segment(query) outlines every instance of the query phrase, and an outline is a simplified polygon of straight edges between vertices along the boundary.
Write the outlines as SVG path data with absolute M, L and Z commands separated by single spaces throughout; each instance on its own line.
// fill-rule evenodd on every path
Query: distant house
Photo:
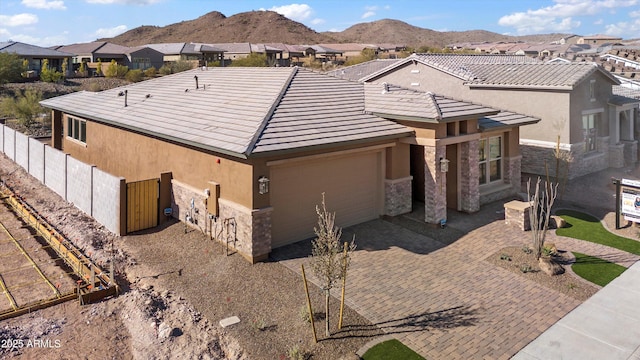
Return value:
M 332 49 L 341 52 L 341 60 L 347 60 L 351 57 L 360 56 L 364 49 L 369 49 L 374 51 L 376 55 L 380 52 L 379 46 L 374 44 L 345 43 L 334 43 L 328 44 L 317 44 L 323 48 Z
M 389 215 L 394 216 L 412 211 L 414 198 L 424 204 L 426 221 L 437 223 L 446 219 L 448 207 L 471 212 L 478 210 L 481 202 L 477 179 L 490 176 L 489 170 L 505 159 L 518 159 L 518 128 L 537 119 L 451 98 L 383 84 L 366 84 L 339 79 L 299 68 L 233 68 L 229 67 L 192 70 L 97 93 L 79 92 L 42 101 L 42 105 L 53 110 L 53 146 L 84 162 L 132 182 L 150 179 L 160 187 L 151 200 L 180 220 L 218 238 L 220 229 L 231 229 L 231 245 L 251 262 L 265 260 L 272 249 L 312 237 L 317 218 L 315 208 L 324 192 L 330 210 L 336 212 L 337 226 L 347 226 Z M 519 163 L 509 160 L 503 178 L 502 195 L 515 193 L 520 188 Z M 493 156 L 480 156 L 479 145 Z M 505 151 L 498 155 L 494 150 L 497 145 Z
M 7 53 L 15 53 L 21 58 L 28 60 L 27 71 L 28 74 L 33 74 L 33 76 L 39 76 L 44 60 L 48 60 L 49 68 L 64 72 L 67 76 L 72 67 L 71 62 L 72 54 L 65 52 L 19 42 L 9 41 L 11 42 L 0 42 L 0 52 Z M 62 69 L 62 66 L 65 59 L 67 59 L 67 69 Z
M 152 66 L 157 68 L 162 66 L 163 54 L 149 47 L 143 46 L 132 48 L 106 42 L 92 42 L 90 43 L 82 43 L 56 47 L 57 50 L 67 52 L 73 54 L 73 58 L 74 70 L 77 70 L 83 62 L 90 68 L 95 70 L 99 61 L 102 61 L 102 74 L 113 59 L 119 64 L 126 66 L 131 69 L 138 69 L 143 70 Z
M 278 65 L 283 66 L 300 65 L 302 59 L 306 56 L 305 51 L 306 47 L 301 45 L 292 45 L 281 43 L 269 43 L 264 45 L 270 48 L 277 49 L 281 51 L 281 59 L 278 59 Z
M 315 60 L 317 59 L 323 61 L 335 61 L 343 56 L 343 52 L 339 50 L 334 49 L 319 45 L 311 45 L 305 47 L 305 54 Z
M 551 64 L 523 61 L 514 64 L 514 57 L 505 57 L 502 61 L 495 57 L 453 55 L 421 54 L 413 55 L 367 77 L 362 81 L 380 83 L 385 82 L 423 91 L 432 91 L 437 93 L 529 115 L 542 119 L 538 124 L 525 127 L 521 130 L 522 166 L 523 171 L 538 174 L 546 174 L 545 166 L 554 163 L 553 151 L 559 146 L 570 161 L 568 177 L 572 178 L 611 167 L 620 167 L 637 163 L 638 154 L 638 141 L 635 130 L 638 119 L 637 110 L 639 101 L 612 94 L 612 87 L 621 83 L 601 67 L 591 63 Z
M 623 40 L 621 39 L 623 38 L 611 36 L 599 34 L 597 35 L 585 36 L 578 39 L 576 44 L 588 44 L 594 46 L 602 45 L 606 44 L 619 43 Z

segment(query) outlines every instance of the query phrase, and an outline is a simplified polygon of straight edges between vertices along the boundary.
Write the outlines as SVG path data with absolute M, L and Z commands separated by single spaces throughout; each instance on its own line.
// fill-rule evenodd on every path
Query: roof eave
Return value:
M 478 128 L 479 132 L 485 132 L 503 129 L 520 127 L 523 126 L 535 124 L 541 121 L 539 120 L 541 119 L 534 119 L 527 121 L 519 122 L 515 124 L 505 124 L 497 126 L 490 127 L 488 128 L 484 128 L 479 124 Z
M 566 85 L 558 86 L 550 86 L 528 85 L 512 85 L 490 84 L 482 84 L 466 83 L 465 85 L 469 86 L 469 88 L 480 88 L 511 89 L 534 90 L 556 90 L 569 91 L 573 90 L 573 86 Z
M 210 151 L 247 160 L 247 155 L 244 153 L 239 153 L 217 147 L 209 146 L 179 138 L 162 134 L 143 128 L 121 124 L 107 119 L 97 117 L 79 112 L 69 111 L 68 110 L 54 105 L 46 104 L 46 100 L 44 100 L 39 103 L 44 107 L 60 111 L 64 113 L 81 117 L 88 120 L 106 124 L 116 127 L 130 130 L 165 140 L 190 146 L 196 148 Z
M 283 155 L 307 151 L 319 150 L 344 146 L 349 145 L 355 145 L 380 141 L 392 139 L 398 139 L 408 137 L 414 135 L 414 130 L 408 130 L 408 131 L 400 133 L 367 138 L 355 140 L 342 141 L 333 143 L 328 143 L 316 145 L 283 149 L 270 151 L 258 152 L 254 152 L 250 154 L 250 158 L 255 158 L 279 155 Z

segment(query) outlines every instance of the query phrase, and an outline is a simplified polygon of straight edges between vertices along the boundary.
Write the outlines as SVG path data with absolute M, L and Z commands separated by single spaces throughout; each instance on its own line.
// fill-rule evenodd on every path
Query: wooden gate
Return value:
M 159 191 L 159 178 L 127 183 L 127 233 L 154 227 L 158 225 Z

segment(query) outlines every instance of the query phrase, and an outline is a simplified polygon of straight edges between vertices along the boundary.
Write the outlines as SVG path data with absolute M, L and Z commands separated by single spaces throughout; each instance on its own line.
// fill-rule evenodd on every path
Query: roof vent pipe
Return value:
M 387 82 L 383 82 L 381 85 L 382 85 L 382 94 L 388 93 L 389 91 L 389 87 Z
M 198 79 L 197 75 L 195 76 L 194 77 L 196 84 L 196 89 L 199 89 L 198 83 Z
M 125 95 L 124 102 L 124 106 L 127 107 L 127 98 L 128 90 L 124 90 L 124 97 Z

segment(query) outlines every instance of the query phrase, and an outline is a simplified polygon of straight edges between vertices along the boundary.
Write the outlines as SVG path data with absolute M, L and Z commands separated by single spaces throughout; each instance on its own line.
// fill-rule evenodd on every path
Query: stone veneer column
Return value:
M 512 186 L 516 192 L 519 192 L 521 185 L 521 162 L 522 156 L 516 156 L 512 157 L 505 157 L 504 159 L 505 163 L 503 168 L 505 172 L 503 178 L 504 182 Z M 555 170 L 552 171 L 555 172 Z
M 440 172 L 440 158 L 446 158 L 446 146 L 424 146 L 425 150 L 425 222 L 430 223 L 438 223 L 442 220 L 447 218 L 446 203 L 446 173 Z
M 234 218 L 236 225 L 236 240 L 235 249 L 250 261 L 254 263 L 260 261 L 266 260 L 271 250 L 271 215 L 273 208 L 251 209 L 230 201 L 220 198 L 219 201 L 219 211 L 221 220 Z
M 479 168 L 478 164 L 479 158 L 479 140 L 472 140 L 460 144 L 460 148 L 461 152 L 460 157 L 460 194 L 461 210 L 467 212 L 474 212 L 479 211 L 480 207 L 479 176 Z
M 394 216 L 411 212 L 412 210 L 412 176 L 398 179 L 385 179 L 385 195 L 384 214 L 390 216 Z
M 634 140 L 626 140 L 624 141 L 623 142 L 625 147 L 624 148 L 624 160 L 626 165 L 634 165 L 637 163 L 638 159 L 638 141 Z
M 609 154 L 609 167 L 616 168 L 620 168 L 624 167 L 624 144 L 620 143 L 621 144 L 610 145 L 608 146 Z

